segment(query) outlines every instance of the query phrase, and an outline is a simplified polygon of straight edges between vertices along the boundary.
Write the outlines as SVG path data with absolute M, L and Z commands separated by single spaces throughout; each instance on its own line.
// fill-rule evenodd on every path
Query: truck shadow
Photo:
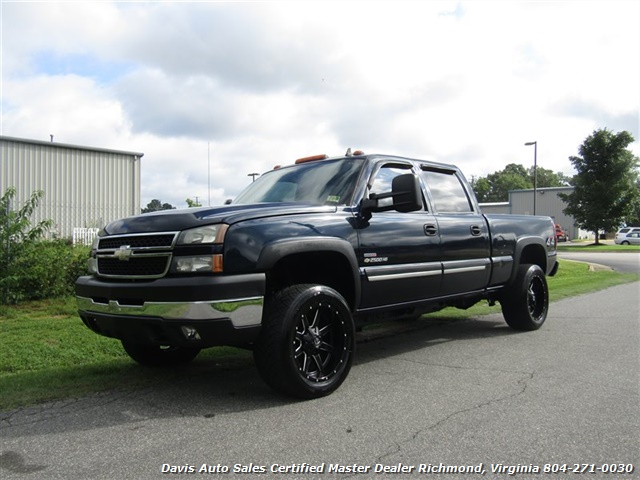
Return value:
M 454 319 L 443 317 L 434 314 L 411 321 L 390 322 L 366 328 L 357 334 L 357 352 L 354 364 L 358 365 L 416 351 L 444 343 L 495 337 L 514 335 L 518 333 L 508 327 L 500 315 L 490 315 L 477 318 L 458 318 Z

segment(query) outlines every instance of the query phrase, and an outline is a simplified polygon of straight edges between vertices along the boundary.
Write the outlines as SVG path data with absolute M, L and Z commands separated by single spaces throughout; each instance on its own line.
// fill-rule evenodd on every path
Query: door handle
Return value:
M 432 224 L 425 224 L 424 227 L 424 231 L 425 235 L 430 236 L 436 236 L 437 234 L 437 229 L 436 225 Z
M 474 225 L 470 227 L 470 229 L 471 235 L 476 236 L 480 236 L 482 232 L 480 227 L 476 225 Z

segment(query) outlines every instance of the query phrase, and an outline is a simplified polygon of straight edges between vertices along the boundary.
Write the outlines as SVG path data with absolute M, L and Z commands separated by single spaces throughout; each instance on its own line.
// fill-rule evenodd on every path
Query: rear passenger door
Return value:
M 443 278 L 440 292 L 444 296 L 484 289 L 489 283 L 491 270 L 489 229 L 485 219 L 476 209 L 475 205 L 461 180 L 458 171 L 422 165 L 421 176 L 427 188 L 429 200 L 436 221 L 441 244 L 441 259 L 443 267 Z

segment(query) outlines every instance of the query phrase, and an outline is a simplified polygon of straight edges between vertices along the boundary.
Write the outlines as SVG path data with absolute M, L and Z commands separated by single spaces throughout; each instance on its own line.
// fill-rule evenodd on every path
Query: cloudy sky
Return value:
M 312 154 L 340 155 L 349 147 L 371 153 L 385 153 L 438 160 L 459 165 L 469 178 L 494 172 L 511 163 L 533 165 L 533 149 L 523 143 L 538 141 L 538 165 L 572 175 L 569 158 L 595 129 L 626 130 L 640 140 L 640 1 L 351 1 L 211 2 L 1 1 L 1 135 L 49 141 L 51 133 L 57 142 L 145 153 L 142 162 L 142 207 L 155 198 L 183 208 L 187 197 L 215 205 L 238 194 L 252 179 L 247 175 Z M 630 147 L 640 156 L 640 141 Z

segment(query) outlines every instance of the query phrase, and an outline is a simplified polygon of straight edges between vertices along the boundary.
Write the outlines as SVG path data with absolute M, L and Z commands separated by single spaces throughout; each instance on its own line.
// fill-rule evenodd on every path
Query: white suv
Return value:
M 625 227 L 618 230 L 615 237 L 614 242 L 616 244 L 640 244 L 640 227 Z

